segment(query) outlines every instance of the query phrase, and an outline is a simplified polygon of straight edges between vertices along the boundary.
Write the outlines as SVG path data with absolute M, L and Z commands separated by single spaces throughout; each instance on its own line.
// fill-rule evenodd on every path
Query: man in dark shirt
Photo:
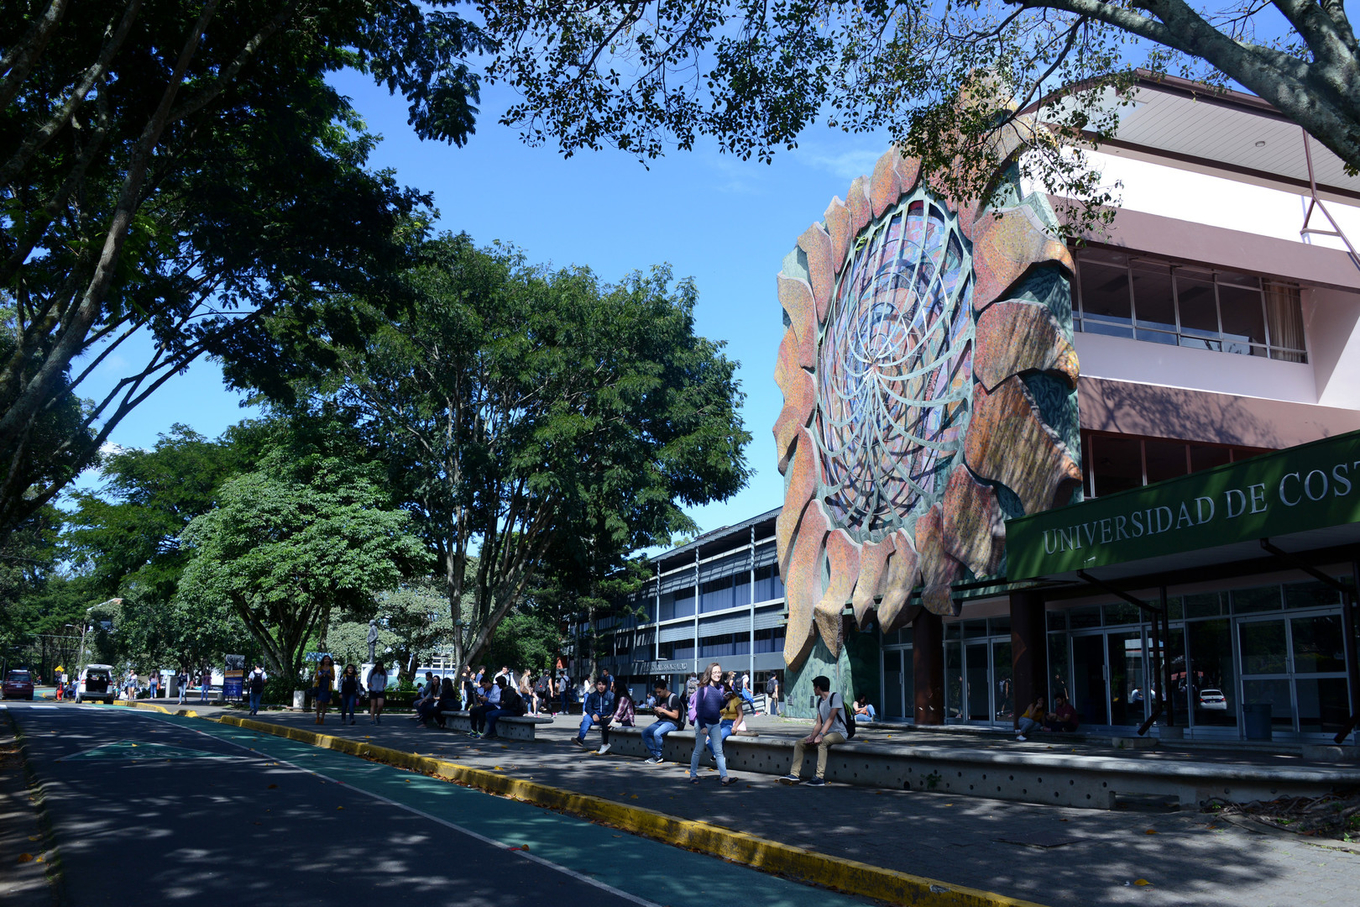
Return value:
M 1047 730 L 1072 732 L 1076 730 L 1079 724 L 1079 717 L 1076 711 L 1063 696 L 1057 695 L 1054 701 L 1054 710 L 1045 717 L 1044 726 Z
M 663 760 L 663 737 L 670 732 L 684 727 L 687 710 L 687 705 L 679 695 L 670 693 L 664 680 L 659 680 L 655 683 L 654 696 L 656 704 L 654 710 L 658 720 L 643 730 L 642 739 L 650 757 L 645 762 L 652 764 L 660 764 Z

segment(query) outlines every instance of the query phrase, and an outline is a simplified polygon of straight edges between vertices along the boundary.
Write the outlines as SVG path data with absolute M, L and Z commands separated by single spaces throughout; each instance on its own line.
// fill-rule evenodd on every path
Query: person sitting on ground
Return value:
M 577 746 L 584 747 L 586 735 L 592 726 L 599 726 L 603 729 L 604 725 L 612 718 L 615 707 L 614 694 L 609 689 L 603 676 L 596 681 L 595 689 L 584 697 L 582 709 L 582 719 L 579 732 L 573 739 Z
M 1041 728 L 1047 712 L 1044 697 L 1040 696 L 1020 716 L 1017 723 L 1017 741 L 1023 742 L 1027 740 L 1027 735 Z
M 685 702 L 679 695 L 670 693 L 664 680 L 659 680 L 654 684 L 655 712 L 657 720 L 642 731 L 642 739 L 649 756 L 645 761 L 650 764 L 659 764 L 663 762 L 663 738 L 671 732 L 684 727 L 687 710 Z
M 486 711 L 484 715 L 485 731 L 480 735 L 484 738 L 495 738 L 499 736 L 496 730 L 497 720 L 505 716 L 522 717 L 526 712 L 526 706 L 524 698 L 516 690 L 511 682 L 513 675 L 503 675 L 496 678 L 496 685 L 499 689 L 499 702 L 497 707 Z
M 614 686 L 614 695 L 616 706 L 611 717 L 601 725 L 602 744 L 596 754 L 603 755 L 610 751 L 609 734 L 610 727 L 615 724 L 626 727 L 633 727 L 635 723 L 635 705 L 627 686 L 622 680 L 616 680 Z
M 868 721 L 876 721 L 876 712 L 872 704 L 867 701 L 867 693 L 862 692 L 856 699 L 854 703 L 854 714 L 858 717 L 862 717 Z
M 481 737 L 486 728 L 486 715 L 490 712 L 499 709 L 503 687 L 493 682 L 491 677 L 483 674 L 478 695 L 479 703 L 469 710 L 471 729 L 469 736 L 476 737 Z
M 820 700 L 817 706 L 818 714 L 811 733 L 796 741 L 789 773 L 779 779 L 782 783 L 797 784 L 801 782 L 801 772 L 805 749 L 809 745 L 816 745 L 818 754 L 815 777 L 807 782 L 809 786 L 822 786 L 826 784 L 825 775 L 830 746 L 845 742 L 847 729 L 843 716 L 843 698 L 839 692 L 832 692 L 830 680 L 825 675 L 813 678 L 813 688 Z
M 1081 721 L 1078 714 L 1065 697 L 1057 695 L 1054 701 L 1054 710 L 1045 717 L 1044 726 L 1047 731 L 1075 732 Z

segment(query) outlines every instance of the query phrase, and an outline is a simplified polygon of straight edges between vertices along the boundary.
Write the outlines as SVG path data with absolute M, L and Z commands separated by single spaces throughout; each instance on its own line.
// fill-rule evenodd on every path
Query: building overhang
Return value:
M 1351 432 L 1250 459 L 1085 502 L 1006 521 L 1008 582 L 1049 584 L 1082 581 L 1082 573 L 1111 584 L 1169 575 L 1194 576 L 1196 571 L 1260 561 L 1266 553 L 1261 541 L 1304 559 L 1360 546 L 1360 432 Z

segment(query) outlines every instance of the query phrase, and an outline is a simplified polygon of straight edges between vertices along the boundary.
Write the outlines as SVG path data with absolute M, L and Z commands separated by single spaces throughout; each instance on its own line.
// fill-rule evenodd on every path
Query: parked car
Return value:
M 32 674 L 27 670 L 15 669 L 8 672 L 3 683 L 3 688 L 0 698 L 7 699 L 25 699 L 30 701 L 34 700 L 34 686 Z
M 89 664 L 82 670 L 78 681 L 75 696 L 76 702 L 80 703 L 89 700 L 98 700 L 108 704 L 113 704 L 116 694 L 116 686 L 113 680 L 113 666 L 104 664 Z
M 1222 691 L 1217 689 L 1204 689 L 1200 691 L 1199 700 L 1199 705 L 1201 709 L 1223 711 L 1227 711 L 1227 703 L 1226 698 Z

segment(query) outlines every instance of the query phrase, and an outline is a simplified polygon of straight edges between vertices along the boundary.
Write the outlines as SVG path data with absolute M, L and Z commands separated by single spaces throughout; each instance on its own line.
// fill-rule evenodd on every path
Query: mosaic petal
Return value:
M 959 464 L 951 473 L 943 500 L 943 539 L 945 552 L 965 565 L 977 576 L 990 576 L 997 572 L 1004 552 L 1005 538 L 1004 517 L 994 489 L 976 481 L 965 466 Z
M 965 461 L 978 477 L 1005 485 L 1019 496 L 1025 513 L 1030 514 L 1064 503 L 1081 480 L 1080 469 L 1055 431 L 1045 424 L 1035 403 L 1019 377 L 1010 377 L 991 392 L 978 385 L 974 391 L 974 409 L 965 446 Z
M 783 573 L 788 614 L 784 650 L 785 663 L 791 668 L 797 668 L 805 660 L 815 644 L 813 621 L 815 608 L 823 595 L 823 564 L 828 527 L 825 515 L 819 502 L 813 501 L 804 511 L 794 536 L 788 570 Z
M 898 200 L 901 194 L 901 182 L 895 166 L 898 155 L 896 149 L 892 148 L 877 160 L 870 182 L 870 199 L 873 218 L 879 218 L 887 208 Z
M 799 361 L 802 366 L 810 368 L 815 365 L 815 345 L 816 323 L 814 319 L 815 305 L 812 288 L 807 281 L 778 275 L 777 280 L 779 301 L 787 315 L 792 329 L 798 336 L 800 347 L 804 348 L 808 357 L 806 361 Z
M 777 556 L 781 575 L 787 576 L 794 534 L 803 512 L 815 493 L 817 485 L 816 452 L 810 435 L 806 429 L 800 429 L 796 434 L 790 465 L 785 475 L 785 503 L 776 522 L 776 542 Z
M 799 237 L 798 244 L 807 256 L 810 286 L 813 292 L 818 323 L 824 323 L 834 285 L 835 276 L 841 260 L 834 257 L 832 239 L 820 225 L 813 224 Z
M 856 178 L 852 181 L 846 200 L 846 206 L 849 212 L 850 239 L 853 243 L 854 238 L 868 225 L 872 215 L 872 208 L 866 189 L 866 178 L 861 176 Z
M 919 557 L 909 535 L 903 530 L 890 537 L 895 548 L 889 558 L 883 584 L 883 594 L 878 609 L 879 620 L 884 632 L 890 632 L 898 627 L 906 612 L 905 606 L 919 580 Z
M 773 429 L 776 446 L 778 468 L 781 474 L 786 472 L 799 430 L 806 427 L 810 419 L 815 401 L 815 385 L 811 374 L 799 367 L 794 375 L 782 385 L 786 402 Z
M 825 228 L 831 240 L 832 246 L 832 259 L 835 263 L 838 271 L 843 265 L 850 240 L 850 217 L 849 212 L 845 204 L 838 196 L 834 196 L 824 213 Z
M 1071 388 L 1075 388 L 1079 374 L 1078 357 L 1072 344 L 1064 337 L 1056 319 L 1046 306 L 1028 302 L 1004 301 L 987 308 L 978 319 L 976 330 L 977 356 L 976 375 L 981 385 L 990 390 L 1011 376 L 1036 371 L 1055 373 L 1063 378 Z
M 961 607 L 953 600 L 951 586 L 960 574 L 962 565 L 945 551 L 943 543 L 943 514 L 940 505 L 936 504 L 916 522 L 916 541 L 920 556 L 922 591 L 922 603 L 927 610 L 943 616 L 957 616 Z
M 861 547 L 859 574 L 856 584 L 852 602 L 857 626 L 864 628 L 876 604 L 876 599 L 880 593 L 889 559 L 894 550 L 891 535 L 876 543 L 866 543 Z
M 835 657 L 839 655 L 842 632 L 842 616 L 845 604 L 849 601 L 859 574 L 861 557 L 859 546 L 842 530 L 836 529 L 826 539 L 826 551 L 830 578 L 826 589 L 815 609 L 815 621 L 817 629 L 827 647 Z
M 1030 206 L 1022 205 L 999 212 L 989 212 L 978 219 L 973 237 L 976 283 L 972 300 L 974 310 L 980 312 L 997 299 L 1034 264 L 1055 260 L 1069 271 L 1073 270 L 1073 261 L 1065 245 L 1044 231 L 1042 225 L 1036 222 Z
M 899 179 L 900 193 L 909 193 L 915 186 L 919 177 L 920 167 L 919 159 L 906 157 L 897 152 L 894 167 Z

